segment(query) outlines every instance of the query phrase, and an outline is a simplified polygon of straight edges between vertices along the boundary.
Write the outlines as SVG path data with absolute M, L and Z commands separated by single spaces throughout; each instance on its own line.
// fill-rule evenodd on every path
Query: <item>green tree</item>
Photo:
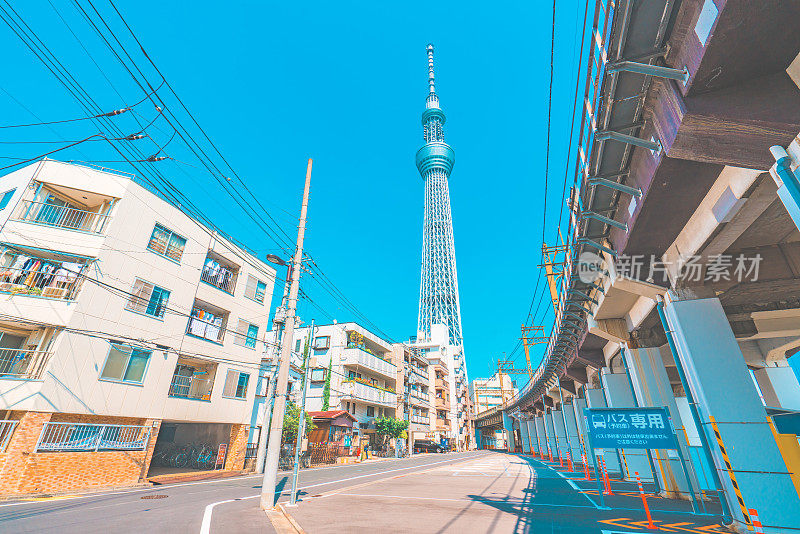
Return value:
M 283 422 L 282 437 L 284 443 L 294 443 L 298 432 L 298 427 L 300 419 L 300 407 L 292 401 L 288 401 Z M 305 411 L 305 437 L 308 433 L 317 427 L 313 422 L 313 418 Z
M 325 382 L 323 390 L 323 400 L 322 411 L 328 410 L 330 406 L 331 374 L 332 376 L 332 357 L 331 355 L 329 366 L 326 375 Z
M 376 431 L 383 439 L 383 443 L 390 438 L 402 438 L 405 434 L 410 422 L 396 418 L 382 417 L 375 420 Z

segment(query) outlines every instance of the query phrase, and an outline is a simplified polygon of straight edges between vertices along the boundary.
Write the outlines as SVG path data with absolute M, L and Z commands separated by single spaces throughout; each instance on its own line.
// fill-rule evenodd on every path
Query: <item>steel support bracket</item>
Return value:
M 587 245 L 599 250 L 604 251 L 616 258 L 617 256 L 617 252 L 610 248 L 600 244 L 593 240 L 585 238 L 578 238 L 577 243 Z
M 621 133 L 609 130 L 595 132 L 595 140 L 600 141 L 612 140 L 648 149 L 657 152 L 661 152 L 662 146 L 659 140 L 652 141 Z
M 689 73 L 687 68 L 679 69 L 629 61 L 620 61 L 609 66 L 606 71 L 610 74 L 616 74 L 620 72 L 629 72 L 662 78 L 680 81 L 685 84 L 689 78 Z
M 597 177 L 589 177 L 587 181 L 588 185 L 593 186 L 602 186 L 625 193 L 629 194 L 638 198 L 642 197 L 642 192 L 640 188 L 628 186 L 608 179 Z
M 613 226 L 626 232 L 628 231 L 628 227 L 626 223 L 622 223 L 610 218 L 595 212 L 591 211 L 584 211 L 580 213 L 582 218 L 588 218 L 596 220 L 600 222 L 608 225 Z

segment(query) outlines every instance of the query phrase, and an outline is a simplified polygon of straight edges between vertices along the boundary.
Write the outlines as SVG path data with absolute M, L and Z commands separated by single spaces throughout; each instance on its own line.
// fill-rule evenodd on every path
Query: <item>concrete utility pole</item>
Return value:
M 300 218 L 298 226 L 297 243 L 292 266 L 291 283 L 287 305 L 285 324 L 279 363 L 279 372 L 275 386 L 276 396 L 273 405 L 265 467 L 260 502 L 260 508 L 264 510 L 274 509 L 275 503 L 275 486 L 276 486 L 284 416 L 287 397 L 287 386 L 295 321 L 295 316 L 299 287 L 299 280 L 303 255 L 303 245 L 309 197 L 312 166 L 312 159 L 308 161 Z
M 279 353 L 277 346 L 281 342 L 285 317 L 285 308 L 291 282 L 292 267 L 278 258 L 268 254 L 268 260 L 274 263 L 282 264 L 287 266 L 287 274 L 284 286 L 283 294 L 280 305 L 273 318 L 273 329 L 276 333 L 274 343 L 270 350 L 272 357 L 272 375 L 268 385 L 268 392 L 261 412 L 262 428 L 259 441 L 256 462 L 256 473 L 263 473 L 265 463 L 268 439 L 276 388 L 276 378 L 279 372 Z
M 310 327 L 308 351 L 304 356 L 303 376 L 301 381 L 302 393 L 302 398 L 298 420 L 298 429 L 295 442 L 295 450 L 293 472 L 291 489 L 290 504 L 295 505 L 296 503 L 298 478 L 299 474 L 300 452 L 305 432 L 307 387 L 309 369 L 310 365 L 310 354 L 313 349 L 315 337 L 315 324 L 313 319 Z

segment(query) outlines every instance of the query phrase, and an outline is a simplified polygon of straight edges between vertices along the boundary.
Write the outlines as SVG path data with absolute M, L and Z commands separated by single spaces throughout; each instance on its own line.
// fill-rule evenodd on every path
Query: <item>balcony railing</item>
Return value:
M 207 379 L 200 379 L 193 376 L 174 375 L 169 389 L 168 396 L 173 397 L 209 401 L 210 401 L 211 393 L 213 384 L 211 380 Z
M 427 372 L 419 369 L 415 367 L 412 367 L 412 374 L 416 377 L 418 382 L 425 384 L 429 384 L 430 378 Z
M 410 392 L 410 395 L 412 403 L 420 404 L 429 405 L 430 401 L 430 397 L 429 394 L 416 391 L 412 389 Z
M 18 219 L 24 221 L 50 226 L 98 234 L 102 234 L 110 217 L 106 214 L 98 213 L 66 206 L 61 206 L 53 204 L 28 200 L 23 200 L 20 204 Z
M 411 422 L 417 424 L 421 424 L 425 425 L 429 424 L 429 417 L 417 415 L 412 415 L 411 418 Z
M 346 398 L 351 398 L 359 401 L 391 407 L 396 407 L 397 397 L 395 393 L 390 393 L 379 388 L 352 381 L 345 381 L 342 385 L 342 390 L 341 397 Z
M 0 349 L 0 377 L 5 378 L 28 379 L 36 379 L 40 378 L 49 360 L 52 353 L 48 351 L 27 350 L 19 349 Z
M 0 268 L 0 292 L 15 295 L 37 296 L 65 300 L 74 300 L 81 280 L 80 272 L 84 266 L 74 263 L 65 264 L 44 260 L 39 260 L 28 266 Z M 32 261 L 38 258 L 31 258 Z
M 105 425 L 85 423 L 49 422 L 44 425 L 35 449 L 37 452 L 48 451 L 87 451 L 110 450 L 144 450 L 147 446 L 149 440 L 151 428 L 147 426 L 133 425 Z
M 360 348 L 354 347 L 346 348 L 342 351 L 341 362 L 344 365 L 361 366 L 383 376 L 394 380 L 397 376 L 397 369 L 395 365 L 385 360 Z
M 450 411 L 450 402 L 441 398 L 437 397 L 435 403 L 436 408 L 440 410 L 443 410 Z
M 210 322 L 199 319 L 196 317 L 190 317 L 187 328 L 187 332 L 194 336 L 221 343 L 224 339 L 225 327 L 225 322 L 224 318 L 219 318 L 214 322 Z
M 230 294 L 234 293 L 236 278 L 236 273 L 226 268 L 216 267 L 205 265 L 203 268 L 201 275 L 201 280 L 222 290 Z
M 445 380 L 438 378 L 435 381 L 435 387 L 441 389 L 449 389 L 449 383 Z

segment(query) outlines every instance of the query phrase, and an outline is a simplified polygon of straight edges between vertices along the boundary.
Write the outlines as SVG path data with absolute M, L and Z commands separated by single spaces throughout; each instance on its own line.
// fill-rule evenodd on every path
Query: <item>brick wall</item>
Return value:
M 66 414 L 54 414 L 39 412 L 26 412 L 20 415 L 20 421 L 10 441 L 6 452 L 0 455 L 0 495 L 16 495 L 38 493 L 56 493 L 101 487 L 130 485 L 139 482 L 146 475 L 157 437 L 160 422 L 147 419 L 121 418 Z M 152 428 L 148 448 L 143 451 L 59 452 L 33 453 L 45 422 L 51 421 L 146 425 Z
M 228 454 L 225 465 L 225 470 L 243 470 L 248 436 L 249 432 L 249 425 L 243 424 L 232 424 L 231 428 L 228 451 Z

